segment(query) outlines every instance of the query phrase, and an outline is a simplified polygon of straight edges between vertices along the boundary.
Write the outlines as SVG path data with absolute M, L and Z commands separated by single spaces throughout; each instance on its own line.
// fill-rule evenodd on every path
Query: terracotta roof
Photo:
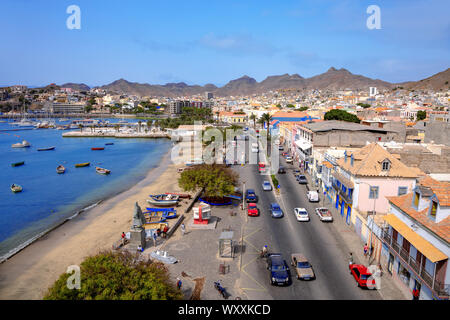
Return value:
M 273 118 L 277 117 L 294 118 L 298 118 L 309 117 L 309 115 L 307 113 L 298 111 L 278 111 L 272 115 Z
M 327 161 L 323 161 L 322 164 L 326 166 L 326 167 L 331 169 L 332 167 L 333 169 L 333 165 L 329 162 Z
M 437 197 L 439 201 L 439 205 L 442 206 L 450 206 L 450 183 L 448 182 L 444 182 L 438 181 L 434 179 L 427 175 L 424 178 L 419 181 L 419 184 L 426 187 L 429 187 Z
M 407 178 L 415 178 L 418 176 L 416 172 L 411 169 L 400 161 L 394 156 L 376 143 L 371 143 L 353 153 L 354 162 L 352 166 L 351 163 L 350 156 L 353 154 L 347 150 L 347 162 L 344 157 L 338 160 L 337 164 L 342 168 L 354 175 L 363 176 L 400 177 Z M 385 171 L 382 170 L 382 163 L 386 158 L 390 163 L 390 169 Z
M 444 219 L 438 223 L 436 223 L 428 217 L 428 208 L 425 209 L 419 212 L 417 211 L 411 206 L 412 202 L 413 193 L 408 193 L 410 194 L 400 196 L 390 197 L 386 197 L 389 202 L 393 204 L 406 214 L 427 228 L 433 232 L 438 236 L 448 242 L 450 242 L 450 216 Z

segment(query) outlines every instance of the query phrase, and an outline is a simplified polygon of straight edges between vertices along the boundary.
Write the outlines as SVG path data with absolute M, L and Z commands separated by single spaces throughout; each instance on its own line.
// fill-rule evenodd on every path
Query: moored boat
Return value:
M 75 167 L 78 167 L 76 168 L 81 167 L 85 167 L 90 166 L 90 162 L 86 162 L 88 163 L 83 163 L 75 164 Z
M 91 150 L 95 151 L 100 150 L 104 150 L 104 147 L 93 147 L 95 148 L 91 148 Z
M 107 169 L 99 167 L 97 167 L 95 168 L 97 173 L 106 175 L 111 173 L 111 171 Z
M 43 148 L 38 148 L 37 151 L 48 151 L 56 149 L 55 148 L 55 146 L 51 146 L 53 147 Z
M 105 143 L 105 145 L 114 145 L 114 143 Z
M 56 172 L 59 174 L 61 174 L 65 173 L 65 169 L 66 170 L 64 166 L 63 165 L 59 165 L 56 169 Z
M 161 194 L 157 195 L 149 195 L 150 199 L 147 199 L 147 203 L 148 202 L 153 205 L 158 206 L 170 206 L 175 205 L 178 203 L 179 197 L 178 195 L 168 194 Z
M 20 142 L 22 143 L 17 143 L 12 145 L 12 148 L 21 148 L 30 147 L 31 145 L 30 143 L 24 140 L 25 141 Z
M 11 191 L 15 193 L 23 191 L 22 190 L 22 186 L 16 184 L 12 184 L 11 189 Z
M 24 165 L 25 161 L 21 161 L 21 162 L 12 163 L 11 165 L 12 167 L 16 167 L 19 166 Z

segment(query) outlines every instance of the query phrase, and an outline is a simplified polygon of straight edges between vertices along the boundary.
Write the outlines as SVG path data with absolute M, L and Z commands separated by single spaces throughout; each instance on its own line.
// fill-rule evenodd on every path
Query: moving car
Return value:
M 263 190 L 266 191 L 271 191 L 272 189 L 272 187 L 269 181 L 264 181 L 262 185 Z
M 279 218 L 283 217 L 283 213 L 280 207 L 277 203 L 271 203 L 271 212 L 272 218 Z
M 289 284 L 290 277 L 288 272 L 289 268 L 286 262 L 283 258 L 281 254 L 269 254 L 267 260 L 267 268 L 270 272 L 270 279 L 272 285 L 285 285 Z
M 297 221 L 308 221 L 310 220 L 309 215 L 306 209 L 304 208 L 294 208 L 294 213 L 296 217 Z
M 248 216 L 257 216 L 259 215 L 259 211 L 255 203 L 249 203 L 248 206 L 247 210 L 248 212 Z
M 254 153 L 258 153 L 259 151 L 259 149 L 257 148 L 253 148 L 253 146 L 251 150 L 253 154 Z
M 265 163 L 261 162 L 259 162 L 258 165 L 258 169 L 259 173 L 261 173 L 265 172 Z
M 306 175 L 301 175 L 301 174 L 296 177 L 296 178 L 299 184 L 307 184 L 308 181 L 307 180 L 305 176 Z
M 285 174 L 286 172 L 285 168 L 282 166 L 280 166 L 278 170 L 278 174 Z
M 316 208 L 315 211 L 316 213 L 319 217 L 321 221 L 326 222 L 332 222 L 333 220 L 333 218 L 330 211 L 329 212 L 328 208 L 322 207 L 320 208 Z
M 310 190 L 312 191 L 308 191 L 307 196 L 309 201 L 312 202 L 319 202 L 319 196 L 317 191 Z
M 278 148 L 280 151 L 284 150 L 284 147 L 281 145 L 280 144 Z
M 247 202 L 256 202 L 257 200 L 256 195 L 253 189 L 248 189 L 247 188 L 245 197 Z
M 297 279 L 306 280 L 310 280 L 315 279 L 315 274 L 310 263 L 309 262 L 302 254 L 298 253 L 293 253 L 291 256 L 291 264 L 295 267 L 296 275 Z
M 356 264 L 350 264 L 349 267 L 350 272 L 356 280 L 358 287 L 360 287 L 372 289 L 376 287 L 375 279 L 372 276 L 372 275 L 364 265 Z
M 291 163 L 292 165 L 293 161 L 293 160 L 291 156 L 286 156 L 286 161 L 287 163 Z

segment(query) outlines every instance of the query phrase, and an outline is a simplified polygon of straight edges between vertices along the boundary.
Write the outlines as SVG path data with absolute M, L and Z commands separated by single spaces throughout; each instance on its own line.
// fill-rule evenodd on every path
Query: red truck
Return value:
M 359 264 L 350 264 L 349 267 L 350 272 L 356 280 L 358 287 L 360 287 L 372 289 L 376 287 L 375 279 L 374 279 L 372 275 L 368 270 L 366 266 Z

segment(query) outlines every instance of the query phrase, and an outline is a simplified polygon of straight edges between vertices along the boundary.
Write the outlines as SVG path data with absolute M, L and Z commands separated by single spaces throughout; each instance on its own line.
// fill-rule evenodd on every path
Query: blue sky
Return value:
M 0 55 L 0 85 L 23 84 L 33 86 L 68 82 L 85 83 L 92 86 L 106 84 L 121 78 L 136 82 L 158 84 L 183 81 L 189 84 L 213 83 L 220 86 L 245 74 L 261 81 L 269 75 L 297 73 L 304 77 L 310 77 L 326 71 L 330 67 L 345 68 L 354 73 L 392 82 L 419 80 L 450 67 L 450 0 L 326 0 L 290 1 L 200 0 L 178 1 L 135 0 L 131 1 L 109 0 L 55 0 L 51 1 L 29 0 L 3 0 L 0 15 L 1 40 Z M 381 30 L 370 30 L 366 27 L 367 7 L 373 3 L 381 8 Z M 73 4 L 81 8 L 81 30 L 70 30 L 66 27 L 67 7 Z

